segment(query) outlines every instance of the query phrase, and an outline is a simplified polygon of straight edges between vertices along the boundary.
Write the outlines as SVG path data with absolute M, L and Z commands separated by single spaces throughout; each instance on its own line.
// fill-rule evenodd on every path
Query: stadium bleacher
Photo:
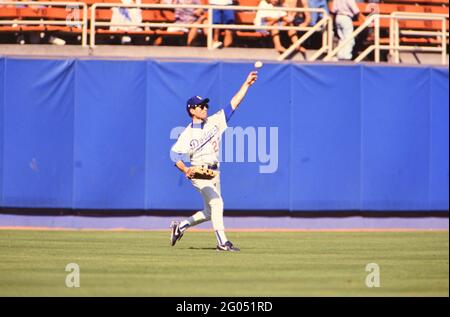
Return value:
M 57 33 L 63 36 L 75 36 L 81 39 L 82 28 L 78 23 L 82 18 L 82 14 L 75 14 L 76 8 L 61 6 L 55 6 L 53 7 L 36 5 L 34 6 L 27 6 L 23 5 L 15 7 L 11 6 L 2 7 L 0 11 L 0 20 L 17 20 L 17 24 L 7 25 L 0 25 L 0 33 L 10 33 L 21 34 L 34 32 L 45 33 Z M 20 21 L 24 21 L 27 20 L 40 21 L 39 25 L 30 25 L 20 24 Z M 47 20 L 60 21 L 60 25 L 51 25 L 45 22 Z M 66 23 L 69 15 L 73 17 L 72 23 Z
M 443 1 L 437 0 L 433 3 L 429 2 L 426 4 L 419 4 L 420 1 L 406 0 L 402 0 L 398 1 L 386 1 L 377 5 L 377 9 L 379 13 L 388 15 L 394 12 L 434 13 L 435 14 L 448 14 L 448 6 L 442 6 Z M 440 21 L 412 20 L 403 20 L 399 22 L 399 27 L 402 29 L 426 31 L 441 31 L 442 25 Z M 400 43 L 411 44 L 433 44 L 440 43 L 441 39 L 434 37 L 424 37 L 420 36 L 412 37 L 401 36 L 400 39 Z M 387 19 L 381 19 L 380 24 L 381 32 L 385 34 L 380 39 L 381 44 L 389 44 L 389 33 L 390 21 Z M 362 3 L 357 3 L 361 11 L 366 14 L 370 14 L 373 8 L 370 4 Z M 366 39 L 370 42 L 373 42 L 373 36 L 370 36 Z M 359 26 L 361 22 L 354 22 L 355 26 Z M 446 28 L 447 32 L 449 27 L 447 22 Z M 439 5 L 431 5 L 434 3 Z
M 55 34 L 63 38 L 75 36 L 77 40 L 72 44 L 79 44 L 82 30 L 80 27 L 68 25 L 47 25 L 44 20 L 65 21 L 71 10 L 64 7 L 50 6 L 41 6 L 37 4 L 33 7 L 27 7 L 1 6 L 0 15 L 0 40 L 6 34 L 20 34 L 37 32 Z M 410 12 L 421 13 L 448 14 L 448 1 L 440 0 L 431 0 L 427 1 L 417 0 L 385 0 L 378 3 L 358 3 L 361 12 L 366 16 L 376 11 L 381 14 L 389 15 L 393 12 Z M 183 32 L 169 32 L 164 28 L 146 28 L 141 31 L 112 31 L 108 26 L 97 26 L 96 33 L 99 38 L 106 37 L 127 35 L 132 37 L 161 38 L 169 38 L 182 39 L 187 35 Z M 172 9 L 147 9 L 142 9 L 142 22 L 165 22 L 170 23 L 174 22 L 175 17 Z M 403 20 L 399 22 L 399 28 L 409 30 L 434 31 L 442 31 L 442 25 L 440 21 L 409 20 Z M 262 39 L 268 36 L 252 30 L 236 30 L 235 35 L 236 43 L 252 42 L 265 47 L 266 43 Z M 419 36 L 401 36 L 400 41 L 404 43 L 419 45 L 441 43 L 439 37 Z M 257 11 L 246 11 L 236 11 L 236 24 L 252 25 Z M 95 13 L 95 19 L 99 22 L 107 22 L 111 20 L 112 12 L 110 8 L 98 8 Z M 381 19 L 380 23 L 381 33 L 381 44 L 389 43 L 389 29 L 390 23 L 389 19 Z M 9 24 L 10 25 L 1 24 L 1 20 L 39 20 L 43 22 L 37 25 Z M 95 3 L 120 3 L 120 0 L 76 0 L 70 2 L 80 2 L 91 6 Z M 238 5 L 247 6 L 257 6 L 260 0 L 238 0 Z M 373 42 L 373 33 L 367 32 L 365 42 Z M 152 4 L 159 3 L 159 0 L 142 0 L 142 4 Z M 358 27 L 363 21 L 354 21 L 354 26 Z M 329 7 L 332 12 L 333 2 L 328 1 Z M 208 0 L 202 0 L 202 4 L 208 4 Z M 88 24 L 90 21 L 90 12 L 88 12 Z M 181 40 L 175 45 L 183 45 Z M 83 18 L 78 12 L 78 19 Z M 446 28 L 448 32 L 449 27 L 447 22 Z
M 175 16 L 173 10 L 167 9 L 168 10 L 142 9 L 142 21 L 152 23 L 164 22 L 171 23 L 175 21 Z M 112 31 L 102 28 L 98 32 L 101 34 L 118 34 L 137 35 L 142 34 L 162 36 L 167 37 L 185 37 L 185 33 L 180 31 L 171 32 L 161 29 L 151 30 L 147 30 L 140 32 Z M 248 25 L 253 25 L 254 18 L 256 13 L 251 11 L 235 11 L 237 24 Z M 268 37 L 261 32 L 251 31 L 245 31 L 237 30 L 235 36 L 239 38 L 251 39 L 260 38 Z M 110 21 L 111 17 L 111 11 L 108 9 L 100 9 L 98 16 L 96 13 L 96 18 L 100 21 Z M 260 0 L 238 0 L 237 3 L 243 6 L 258 6 Z M 143 0 L 142 4 L 156 4 L 160 2 L 157 0 Z M 202 0 L 201 3 L 207 5 L 209 0 Z M 113 0 L 107 2 L 120 2 L 120 0 Z

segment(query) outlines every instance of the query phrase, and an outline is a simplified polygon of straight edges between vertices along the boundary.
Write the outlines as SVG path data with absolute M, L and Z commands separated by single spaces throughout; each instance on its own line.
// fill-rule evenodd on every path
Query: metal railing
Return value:
M 407 35 L 432 36 L 440 37 L 441 41 L 441 47 L 421 47 L 420 51 L 441 52 L 441 64 L 445 65 L 446 63 L 447 40 L 449 35 L 447 31 L 447 20 L 450 15 L 440 14 L 421 14 L 405 12 L 395 12 L 391 14 L 390 34 L 393 33 L 393 42 L 390 37 L 390 47 L 391 45 L 390 54 L 393 56 L 395 64 L 400 62 L 400 50 L 406 50 L 413 51 L 415 47 L 407 46 L 400 46 L 400 33 Z M 400 30 L 399 24 L 399 20 L 424 20 L 441 21 L 441 31 L 436 31 Z
M 228 6 L 206 5 L 189 5 L 157 4 L 132 4 L 128 5 L 115 3 L 96 3 L 91 6 L 90 41 L 90 47 L 95 47 L 95 40 L 96 28 L 100 26 L 125 26 L 164 28 L 174 26 L 182 28 L 198 28 L 205 29 L 207 40 L 207 48 L 211 50 L 214 49 L 213 44 L 213 29 L 243 30 L 276 30 L 285 31 L 289 30 L 302 31 L 307 31 L 296 43 L 292 44 L 284 54 L 280 55 L 279 60 L 283 60 L 297 47 L 315 32 L 324 30 L 322 46 L 316 57 L 326 50 L 331 50 L 330 41 L 332 29 L 332 20 L 324 9 L 308 8 L 287 8 L 283 7 L 269 8 L 264 8 L 264 10 L 271 11 L 304 12 L 313 12 L 322 13 L 322 18 L 314 27 L 286 26 L 261 26 L 246 24 L 212 24 L 213 9 L 218 9 L 240 11 L 258 11 L 259 6 Z M 163 22 L 121 23 L 101 22 L 96 20 L 96 10 L 102 8 L 111 8 L 117 7 L 148 9 L 172 9 L 181 8 L 200 9 L 207 10 L 208 14 L 208 23 L 198 24 L 171 23 Z
M 447 42 L 449 34 L 446 30 L 447 22 L 449 15 L 428 13 L 400 12 L 393 12 L 389 15 L 381 14 L 373 14 L 367 17 L 363 24 L 353 31 L 352 35 L 343 41 L 324 58 L 324 61 L 329 61 L 346 45 L 356 38 L 361 32 L 369 27 L 374 27 L 374 44 L 366 48 L 358 57 L 353 60 L 360 63 L 369 54 L 374 51 L 374 62 L 380 63 L 380 50 L 389 50 L 390 54 L 393 58 L 395 63 L 400 63 L 400 51 L 412 51 L 441 52 L 441 64 L 446 65 L 447 61 L 446 55 L 448 43 Z M 441 38 L 440 46 L 435 47 L 423 46 L 408 46 L 400 44 L 400 34 L 408 35 L 431 36 L 436 36 Z M 441 21 L 441 31 L 400 30 L 399 20 L 416 20 Z M 380 19 L 389 19 L 390 23 L 389 34 L 389 45 L 380 45 Z
M 16 19 L 12 20 L 0 20 L 0 25 L 45 25 L 66 26 L 70 27 L 77 26 L 81 27 L 82 33 L 82 41 L 81 39 L 82 46 L 87 46 L 87 25 L 88 21 L 87 16 L 88 6 L 82 2 L 68 2 L 38 1 L 40 2 L 32 1 L 5 1 L 0 3 L 0 8 L 4 6 L 6 7 L 11 6 L 18 8 L 24 6 L 38 8 L 42 6 L 46 8 L 51 7 L 65 7 L 68 12 L 72 10 L 78 10 L 81 6 L 82 10 L 82 17 L 77 19 L 77 15 L 68 15 L 65 20 L 57 20 L 47 19 L 45 20 L 41 18 L 38 20 L 20 20 Z
M 447 54 L 448 40 L 449 35 L 447 29 L 449 14 L 442 14 L 407 12 L 394 12 L 388 15 L 375 13 L 368 16 L 362 24 L 346 40 L 342 41 L 333 50 L 333 21 L 324 9 L 306 8 L 288 8 L 282 7 L 266 8 L 262 10 L 273 11 L 300 12 L 316 12 L 322 14 L 322 18 L 313 26 L 302 27 L 298 26 L 274 26 L 246 24 L 212 24 L 212 9 L 219 9 L 258 12 L 259 6 L 235 6 L 160 4 L 133 4 L 127 5 L 120 3 L 94 3 L 90 8 L 90 47 L 95 47 L 96 27 L 122 26 L 131 27 L 165 28 L 173 26 L 184 28 L 197 28 L 204 29 L 207 37 L 207 48 L 213 50 L 213 33 L 214 29 L 244 30 L 253 31 L 257 30 L 304 31 L 305 33 L 283 53 L 276 59 L 281 61 L 287 58 L 298 47 L 316 32 L 322 32 L 322 45 L 308 60 L 315 61 L 325 54 L 323 61 L 331 61 L 343 47 L 353 40 L 363 31 L 368 28 L 374 27 L 374 44 L 366 48 L 354 61 L 359 63 L 366 58 L 370 53 L 374 52 L 374 61 L 380 63 L 380 50 L 388 50 L 394 63 L 400 63 L 400 51 L 440 52 L 442 65 L 448 64 Z M 96 10 L 116 7 L 134 8 L 145 9 L 156 9 L 160 10 L 181 8 L 202 9 L 208 11 L 207 23 L 199 24 L 190 24 L 167 22 L 154 22 L 130 23 L 122 24 L 96 20 Z M 82 17 L 70 16 L 71 20 L 36 19 L 32 20 L 0 20 L 0 25 L 39 25 L 76 26 L 80 27 L 82 31 L 82 46 L 87 46 L 88 26 L 88 5 L 82 2 L 25 1 L 21 2 L 15 1 L 0 2 L 0 7 L 13 6 L 17 8 L 22 6 L 35 7 L 64 7 L 69 10 L 82 8 Z M 441 21 L 441 29 L 431 31 L 408 29 L 400 29 L 400 20 Z M 401 45 L 400 35 L 411 36 L 435 37 L 441 40 L 436 46 L 413 46 Z M 389 19 L 389 45 L 380 45 L 380 23 L 381 19 Z
M 324 16 L 319 21 L 304 34 L 283 53 L 279 56 L 277 60 L 282 61 L 288 56 L 313 34 L 313 33 L 323 31 L 322 36 L 322 47 L 314 53 L 308 61 L 314 61 L 320 56 L 327 50 L 329 54 L 332 50 L 333 36 L 333 22 L 331 16 Z

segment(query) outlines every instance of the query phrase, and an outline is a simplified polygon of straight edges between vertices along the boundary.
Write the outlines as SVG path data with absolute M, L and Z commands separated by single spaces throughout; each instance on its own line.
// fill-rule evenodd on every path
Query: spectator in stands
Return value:
M 201 9 L 185 8 L 176 8 L 175 11 L 175 23 L 186 24 L 201 24 L 207 22 L 207 17 L 205 11 Z M 176 32 L 180 31 L 188 33 L 187 41 L 187 45 L 190 46 L 196 38 L 198 34 L 202 32 L 202 29 L 196 28 L 191 28 L 172 26 L 174 27 L 168 27 L 167 30 L 169 32 Z M 161 3 L 166 4 L 170 4 L 201 5 L 201 0 L 162 0 Z
M 286 17 L 287 25 L 294 26 L 304 27 L 308 27 L 311 21 L 311 17 L 309 12 L 300 12 L 288 11 Z M 285 0 L 284 6 L 288 8 L 309 8 L 307 0 Z M 293 30 L 289 30 L 288 33 L 290 39 L 293 45 L 298 39 L 297 31 Z M 307 51 L 301 46 L 299 46 L 298 49 L 301 53 L 305 53 Z
M 321 9 L 325 10 L 326 13 L 329 14 L 329 10 L 327 0 L 308 0 L 308 4 L 310 8 Z M 310 22 L 310 26 L 314 26 L 319 20 L 323 18 L 323 14 L 318 12 L 311 12 L 310 14 L 311 18 Z
M 213 24 L 235 24 L 235 10 L 213 10 Z M 225 34 L 224 36 L 223 43 L 220 40 L 220 34 L 223 29 L 215 29 L 213 33 L 213 47 L 218 48 L 222 46 L 228 47 L 232 44 L 233 40 L 233 30 L 224 30 Z M 224 6 L 233 5 L 233 0 L 209 0 L 209 5 L 217 5 Z
M 265 0 L 261 0 L 256 15 L 254 22 L 255 26 L 273 26 L 277 25 L 280 26 L 284 26 L 288 24 L 287 14 L 285 10 L 265 10 L 271 8 L 282 7 L 282 4 L 280 0 L 268 0 L 269 2 Z M 275 49 L 281 54 L 287 49 L 281 44 L 279 30 L 270 30 L 270 31 Z M 258 32 L 265 34 L 270 33 L 266 30 L 259 30 Z
M 142 13 L 140 8 L 114 7 L 113 6 L 112 11 L 111 23 L 126 24 L 130 24 L 123 26 L 110 26 L 110 31 L 142 31 L 141 27 L 134 25 L 137 24 L 142 23 Z M 122 3 L 128 5 L 135 4 L 141 4 L 141 0 L 121 0 Z M 122 36 L 121 41 L 122 44 L 126 44 L 131 42 L 131 38 L 128 36 Z
M 345 41 L 346 39 L 350 38 L 354 30 L 353 25 L 353 20 L 357 19 L 360 15 L 360 11 L 355 1 L 356 0 L 334 0 L 333 6 L 333 10 L 335 15 L 335 24 L 337 32 L 339 39 L 339 45 Z M 353 39 L 347 44 L 338 52 L 337 57 L 340 60 L 351 60 L 353 48 L 355 44 L 355 40 Z

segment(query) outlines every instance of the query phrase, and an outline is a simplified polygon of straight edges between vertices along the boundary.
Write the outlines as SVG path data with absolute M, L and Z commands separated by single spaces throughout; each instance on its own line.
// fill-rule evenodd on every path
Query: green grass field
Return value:
M 243 250 L 239 253 L 225 253 L 215 251 L 215 239 L 212 232 L 187 232 L 177 247 L 169 247 L 169 232 L 150 232 L 24 231 L 0 230 L 0 296 L 336 296 L 449 296 L 449 232 L 232 232 L 228 234 L 229 238 Z M 368 273 L 364 269 L 368 263 L 376 263 L 380 266 L 381 288 L 369 288 L 364 284 Z M 80 268 L 80 288 L 67 288 L 65 284 L 67 263 L 77 263 Z

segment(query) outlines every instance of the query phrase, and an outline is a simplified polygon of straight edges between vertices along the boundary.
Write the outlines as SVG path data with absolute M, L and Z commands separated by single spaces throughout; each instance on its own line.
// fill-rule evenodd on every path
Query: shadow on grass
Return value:
M 187 249 L 192 250 L 214 250 L 215 252 L 216 248 L 208 247 L 204 248 L 206 247 L 200 248 L 202 247 L 190 247 Z

